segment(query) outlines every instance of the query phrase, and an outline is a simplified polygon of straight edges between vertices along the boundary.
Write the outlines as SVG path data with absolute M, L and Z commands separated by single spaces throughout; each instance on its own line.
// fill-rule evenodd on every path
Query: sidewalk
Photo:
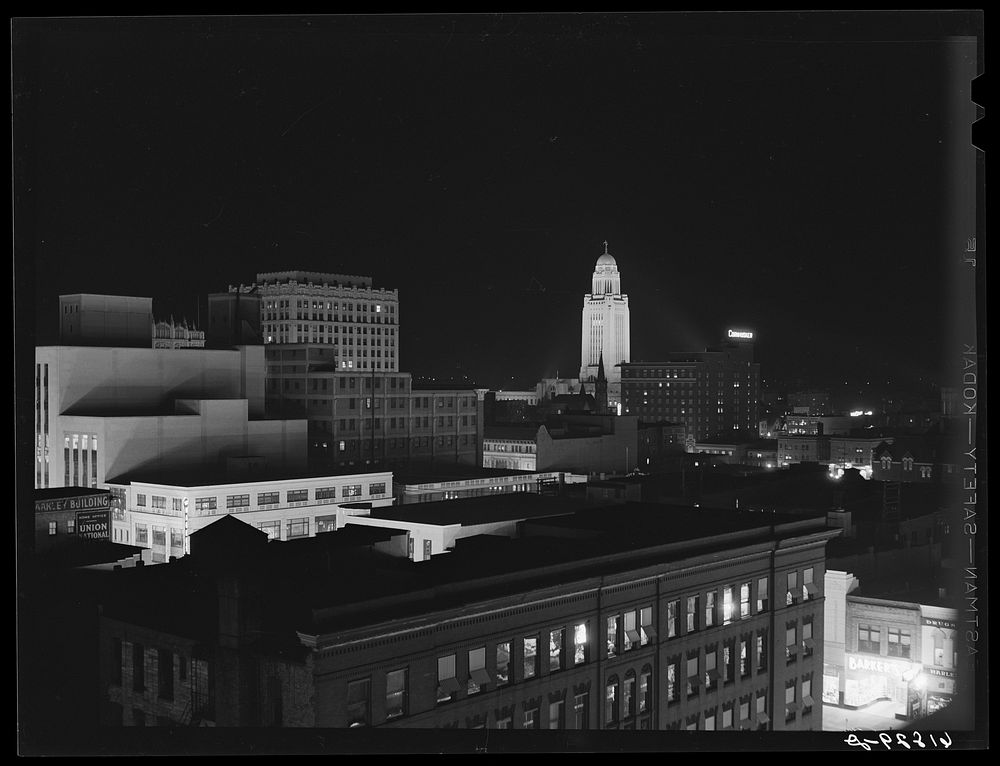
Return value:
M 895 719 L 895 714 L 900 708 L 899 703 L 885 700 L 875 703 L 863 709 L 853 710 L 826 704 L 823 705 L 823 731 L 883 731 L 903 728 L 909 722 Z

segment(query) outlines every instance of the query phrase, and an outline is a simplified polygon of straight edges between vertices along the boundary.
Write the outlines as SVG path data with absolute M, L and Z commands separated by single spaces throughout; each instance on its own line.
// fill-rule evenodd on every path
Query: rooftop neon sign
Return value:
M 753 331 L 743 331 L 730 329 L 726 332 L 729 338 L 744 339 L 753 339 L 754 335 Z

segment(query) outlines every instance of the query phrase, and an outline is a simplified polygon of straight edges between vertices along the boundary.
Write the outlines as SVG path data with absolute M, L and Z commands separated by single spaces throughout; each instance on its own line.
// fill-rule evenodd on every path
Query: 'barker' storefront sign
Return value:
M 886 675 L 900 680 L 906 672 L 911 671 L 911 664 L 907 662 L 847 654 L 848 668 L 853 671 L 866 671 Z
M 94 539 L 111 539 L 110 531 L 111 525 L 110 514 L 110 510 L 100 510 L 96 511 L 81 511 L 76 514 L 76 526 L 77 534 L 82 537 Z

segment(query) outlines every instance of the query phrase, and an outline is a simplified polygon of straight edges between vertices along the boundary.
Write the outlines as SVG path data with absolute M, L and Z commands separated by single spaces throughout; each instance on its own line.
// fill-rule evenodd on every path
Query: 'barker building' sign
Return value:
M 77 511 L 95 509 L 110 509 L 110 494 L 96 494 L 80 496 L 59 498 L 48 500 L 35 500 L 35 513 L 43 513 L 69 511 Z

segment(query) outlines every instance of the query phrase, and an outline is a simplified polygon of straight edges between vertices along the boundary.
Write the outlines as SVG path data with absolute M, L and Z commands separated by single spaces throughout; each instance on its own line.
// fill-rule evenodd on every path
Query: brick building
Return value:
M 355 525 L 307 540 L 265 544 L 265 536 L 228 516 L 192 536 L 192 555 L 167 565 L 120 571 L 119 596 L 105 605 L 101 623 L 102 721 L 114 725 L 181 725 L 195 723 L 254 726 L 576 729 L 819 730 L 823 653 L 824 544 L 837 534 L 818 519 L 769 518 L 767 524 L 736 514 L 634 504 L 527 518 L 513 537 L 481 536 L 459 540 L 451 552 L 417 563 L 406 557 L 406 530 Z M 448 502 L 452 509 L 475 500 Z M 350 588 L 338 587 L 350 572 Z
M 409 373 L 370 370 L 366 372 L 337 370 L 333 350 L 321 345 L 268 344 L 265 348 L 267 364 L 266 398 L 269 412 L 282 416 L 308 419 L 310 465 L 319 470 L 376 465 L 392 467 L 414 462 L 427 463 L 477 465 L 481 463 L 482 425 L 482 402 L 478 392 L 471 388 L 428 388 L 414 384 Z
M 737 339 L 702 352 L 671 352 L 662 361 L 636 362 L 621 365 L 623 414 L 639 416 L 643 420 L 666 420 L 685 424 L 687 434 L 699 441 L 711 439 L 728 440 L 759 428 L 760 365 L 753 361 L 753 341 Z

